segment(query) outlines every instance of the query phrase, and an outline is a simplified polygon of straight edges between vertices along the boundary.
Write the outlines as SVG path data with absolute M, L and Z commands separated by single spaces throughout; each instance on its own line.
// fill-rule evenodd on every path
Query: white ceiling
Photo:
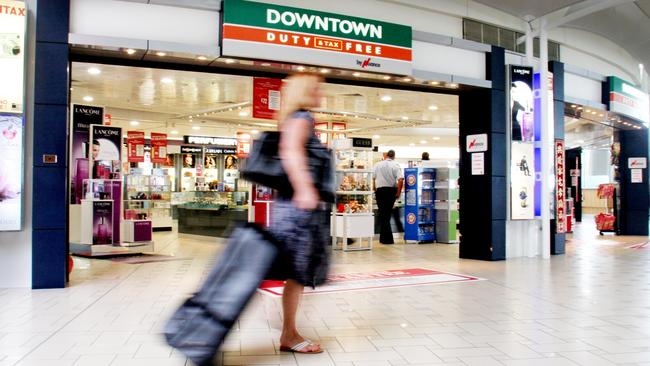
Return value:
M 147 132 L 166 132 L 173 138 L 172 131 L 177 131 L 179 135 L 235 136 L 236 132 L 270 129 L 275 129 L 275 121 L 254 119 L 250 117 L 253 81 L 252 77 L 219 74 L 81 63 L 73 63 L 71 99 L 73 103 L 84 103 L 104 106 L 113 119 L 113 124 L 131 130 L 141 130 Z M 381 136 L 375 143 L 382 145 L 407 146 L 414 144 L 423 147 L 458 147 L 458 97 L 451 95 L 329 84 L 323 84 L 324 97 L 322 109 L 329 114 L 315 114 L 318 121 L 346 122 L 351 136 L 372 137 L 377 135 Z M 93 75 L 87 71 L 93 68 L 99 70 L 101 74 Z M 384 96 L 391 96 L 391 101 L 381 101 Z M 87 96 L 94 98 L 91 103 L 84 101 Z M 138 126 L 132 126 L 130 121 L 138 121 Z

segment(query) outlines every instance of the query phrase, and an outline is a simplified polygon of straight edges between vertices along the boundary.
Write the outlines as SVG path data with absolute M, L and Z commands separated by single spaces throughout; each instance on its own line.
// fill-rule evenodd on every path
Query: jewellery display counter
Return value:
M 227 237 L 234 225 L 248 221 L 248 200 L 249 192 L 229 192 L 207 191 L 192 191 L 188 192 L 175 192 L 172 196 L 172 202 L 178 212 L 178 233 L 219 237 Z

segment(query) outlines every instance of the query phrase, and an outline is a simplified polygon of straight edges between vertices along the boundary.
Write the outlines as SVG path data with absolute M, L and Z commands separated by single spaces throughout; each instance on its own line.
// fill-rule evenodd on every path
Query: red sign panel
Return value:
M 164 164 L 167 160 L 167 134 L 160 133 L 156 133 L 152 132 L 151 135 L 151 163 L 159 163 Z
M 328 128 L 328 123 L 326 122 L 315 123 L 315 130 L 316 128 L 315 134 L 322 144 L 327 145 L 328 141 L 328 132 L 324 131 L 319 131 L 319 129 L 323 130 L 327 130 Z
M 566 233 L 566 217 L 567 215 L 565 207 L 565 192 L 566 188 L 565 171 L 565 149 L 564 140 L 555 140 L 555 158 L 556 180 L 556 216 L 556 233 Z
M 144 155 L 145 136 L 144 132 L 136 131 L 127 131 L 127 142 L 128 162 L 144 162 Z
M 253 118 L 268 119 L 275 119 L 275 115 L 280 110 L 282 79 L 264 78 L 256 78 L 253 79 Z
M 250 151 L 251 143 L 251 135 L 248 133 L 237 132 L 237 152 L 236 154 L 238 158 L 247 158 Z

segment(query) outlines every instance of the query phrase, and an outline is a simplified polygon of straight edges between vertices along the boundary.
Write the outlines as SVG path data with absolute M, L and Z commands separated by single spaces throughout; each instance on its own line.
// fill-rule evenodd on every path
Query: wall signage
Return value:
M 368 71 L 410 75 L 412 68 L 412 29 L 408 26 L 368 19 L 306 9 L 242 0 L 224 0 L 222 52 L 224 56 L 229 56 L 272 60 Z
M 250 134 L 242 132 L 237 132 L 237 147 L 236 154 L 238 158 L 247 158 L 250 152 L 251 142 L 252 144 L 252 138 Z
M 488 150 L 488 139 L 487 134 L 478 134 L 474 135 L 468 135 L 466 138 L 466 151 L 470 153 L 479 152 L 484 152 Z
M 483 152 L 479 153 L 472 153 L 471 156 L 471 169 L 472 175 L 484 175 L 485 173 L 485 154 L 486 153 Z
M 236 147 L 237 145 L 237 141 L 235 138 L 219 137 L 197 136 L 188 136 L 184 136 L 184 141 L 186 144 L 203 145 L 231 146 Z
M 144 132 L 138 131 L 127 131 L 127 156 L 129 162 L 145 162 L 145 136 Z
M 647 167 L 647 158 L 643 157 L 631 157 L 633 158 L 628 158 L 628 168 L 633 169 L 646 169 Z
M 0 231 L 17 231 L 22 229 L 22 206 L 23 200 L 22 196 L 23 184 L 23 137 L 24 126 L 22 117 L 20 115 L 0 114 Z
M 201 154 L 203 150 L 203 148 L 202 147 L 190 146 L 182 145 L 180 151 L 183 154 Z
M 282 81 L 281 79 L 255 77 L 253 80 L 253 118 L 268 119 L 272 120 L 276 118 L 276 113 L 280 110 Z
M 558 140 L 555 141 L 555 163 L 556 181 L 555 192 L 556 202 L 555 206 L 556 212 L 555 216 L 556 220 L 556 233 L 566 233 L 566 218 L 567 214 L 565 210 L 566 201 L 565 194 L 566 188 L 565 165 L 565 149 L 564 140 Z
M 3 0 L 0 0 L 0 81 L 0 112 L 23 113 L 24 74 L 25 36 L 26 12 L 24 2 Z
M 236 154 L 238 149 L 234 148 L 230 148 L 210 147 L 206 147 L 205 149 L 205 153 L 208 154 Z
M 151 145 L 152 149 L 151 158 L 151 162 L 154 163 L 165 164 L 167 161 L 167 134 L 151 132 Z
M 358 148 L 371 148 L 373 147 L 372 143 L 372 139 L 368 138 L 352 138 L 352 146 Z
M 511 220 L 529 220 L 535 218 L 535 153 L 534 140 L 535 136 L 534 121 L 533 74 L 533 67 L 510 65 L 508 74 L 510 89 L 509 98 L 511 133 L 511 156 L 510 173 L 511 195 Z
M 648 94 L 634 86 L 634 85 L 614 76 L 608 77 L 609 90 L 608 107 L 611 112 L 622 114 L 640 121 L 647 125 L 650 123 L 650 102 Z
M 641 169 L 631 169 L 631 183 L 643 183 L 643 170 Z

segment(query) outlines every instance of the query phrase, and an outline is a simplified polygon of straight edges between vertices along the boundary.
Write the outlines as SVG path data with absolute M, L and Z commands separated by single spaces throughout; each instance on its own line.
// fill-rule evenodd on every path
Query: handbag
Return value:
M 275 131 L 263 132 L 259 139 L 253 142 L 246 166 L 241 172 L 242 177 L 247 180 L 278 191 L 282 196 L 289 197 L 293 194 L 293 189 L 279 157 L 280 132 Z M 305 146 L 307 154 L 309 168 L 313 181 L 321 199 L 326 202 L 334 202 L 334 189 L 333 168 L 331 151 L 323 145 L 315 135 L 311 135 Z

